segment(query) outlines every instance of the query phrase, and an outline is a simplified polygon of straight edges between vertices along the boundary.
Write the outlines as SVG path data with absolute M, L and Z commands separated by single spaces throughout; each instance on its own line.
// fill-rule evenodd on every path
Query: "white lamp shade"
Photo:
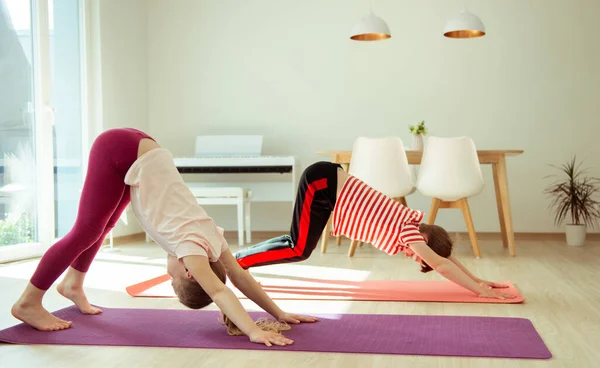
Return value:
M 390 30 L 386 22 L 371 12 L 355 24 L 352 30 L 351 39 L 359 41 L 373 41 L 386 39 L 391 37 Z
M 471 38 L 480 37 L 486 34 L 483 22 L 475 15 L 465 10 L 463 10 L 457 17 L 447 22 L 444 31 L 444 36 L 450 38 Z

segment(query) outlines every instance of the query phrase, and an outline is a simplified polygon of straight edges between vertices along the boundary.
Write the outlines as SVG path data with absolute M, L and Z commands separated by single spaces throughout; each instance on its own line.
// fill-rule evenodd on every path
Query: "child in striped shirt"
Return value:
M 369 243 L 390 255 L 403 253 L 420 264 L 422 272 L 436 271 L 444 277 L 483 297 L 506 299 L 514 296 L 494 289 L 505 286 L 477 278 L 464 267 L 451 253 L 453 244 L 448 234 L 442 227 L 421 223 L 424 216 L 423 212 L 406 207 L 374 189 L 356 177 L 347 174 L 339 165 L 327 162 L 317 162 L 306 169 L 300 179 L 290 234 L 277 237 L 238 252 L 235 256 L 239 265 L 244 269 L 273 264 L 302 261 L 308 258 L 316 247 L 333 211 L 333 235 L 338 236 L 343 235 L 351 239 Z

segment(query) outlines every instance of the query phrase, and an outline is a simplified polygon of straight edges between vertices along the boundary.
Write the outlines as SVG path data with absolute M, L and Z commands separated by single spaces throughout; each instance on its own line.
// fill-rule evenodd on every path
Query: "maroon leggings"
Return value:
M 130 201 L 130 195 L 129 186 L 124 183 L 125 175 L 133 163 L 137 160 L 138 146 L 140 141 L 145 138 L 153 139 L 143 132 L 129 128 L 118 128 L 105 131 L 96 138 L 90 150 L 87 172 L 80 200 L 78 212 L 74 225 L 70 232 L 48 249 L 44 255 L 31 279 L 31 283 L 36 287 L 46 291 L 69 266 L 81 272 L 87 272 L 91 263 L 102 244 L 106 236 L 116 224 L 122 213 Z

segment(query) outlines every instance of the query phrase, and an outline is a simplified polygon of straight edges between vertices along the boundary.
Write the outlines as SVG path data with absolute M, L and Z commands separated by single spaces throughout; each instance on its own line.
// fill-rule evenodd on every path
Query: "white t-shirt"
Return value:
M 228 249 L 228 245 L 223 235 L 223 229 L 217 226 L 198 203 L 174 165 L 172 154 L 167 149 L 158 148 L 147 152 L 137 159 L 127 172 L 125 178 L 125 183 L 131 186 L 131 203 L 133 211 L 142 227 L 165 251 L 179 259 L 186 256 L 193 255 L 207 256 L 211 262 L 217 261 L 224 250 Z

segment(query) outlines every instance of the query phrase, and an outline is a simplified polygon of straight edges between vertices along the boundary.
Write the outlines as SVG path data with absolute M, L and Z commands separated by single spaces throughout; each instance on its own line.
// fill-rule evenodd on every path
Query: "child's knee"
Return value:
M 314 249 L 309 249 L 311 250 L 306 250 L 298 257 L 300 261 L 303 261 L 308 259 L 311 255 Z
M 86 248 L 100 239 L 107 231 L 103 228 L 91 225 L 79 224 L 76 223 L 72 230 L 64 237 L 69 237 L 74 243 L 83 248 Z

